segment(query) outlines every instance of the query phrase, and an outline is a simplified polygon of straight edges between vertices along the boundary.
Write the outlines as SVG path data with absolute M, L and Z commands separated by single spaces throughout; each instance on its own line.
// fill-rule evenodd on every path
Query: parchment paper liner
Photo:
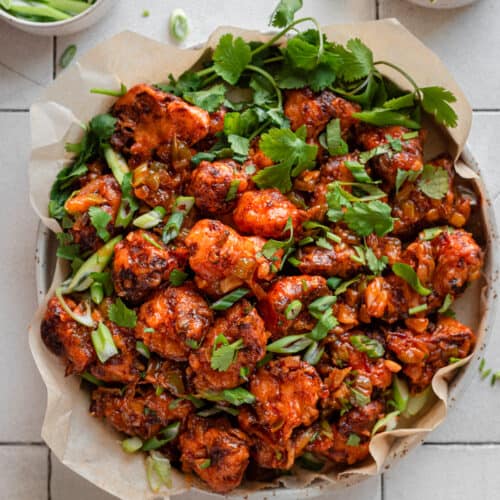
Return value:
M 121 82 L 129 87 L 140 82 L 164 82 L 169 72 L 176 76 L 197 63 L 206 50 L 215 46 L 222 33 L 231 32 L 248 40 L 265 40 L 270 37 L 257 32 L 222 26 L 209 39 L 206 45 L 199 49 L 185 50 L 154 41 L 131 32 L 124 32 L 98 45 L 60 76 L 31 108 L 32 151 L 29 171 L 30 195 L 33 207 L 45 225 L 56 232 L 60 230 L 57 222 L 48 218 L 47 209 L 50 188 L 57 173 L 69 159 L 64 149 L 65 142 L 78 140 L 82 133 L 80 126 L 97 114 L 108 110 L 114 98 L 88 94 L 91 87 L 118 88 Z M 58 261 L 51 289 L 35 314 L 30 327 L 30 349 L 47 388 L 48 400 L 42 432 L 43 439 L 64 464 L 101 488 L 123 499 L 159 498 L 148 489 L 142 454 L 128 455 L 122 452 L 119 444 L 120 436 L 105 424 L 89 415 L 89 395 L 80 389 L 78 377 L 65 377 L 61 364 L 44 346 L 40 337 L 40 324 L 48 299 L 64 276 Z M 441 85 L 451 90 L 458 98 L 454 106 L 459 116 L 458 127 L 449 131 L 439 129 L 432 124 L 425 153 L 430 157 L 442 151 L 448 151 L 458 158 L 464 147 L 470 128 L 472 113 L 465 96 L 438 57 L 394 19 L 380 21 L 328 26 L 323 29 L 329 39 L 344 43 L 351 37 L 359 37 L 373 50 L 376 60 L 387 60 L 400 66 L 410 73 L 420 86 Z M 439 370 L 431 383 L 437 400 L 425 414 L 411 423 L 412 427 L 379 434 L 371 442 L 370 451 L 373 458 L 360 465 L 320 474 L 296 468 L 294 475 L 281 477 L 280 484 L 286 488 L 287 497 L 292 498 L 290 488 L 304 488 L 314 482 L 322 488 L 341 488 L 378 473 L 384 464 L 392 461 L 423 440 L 446 417 L 449 386 L 461 378 L 462 373 L 449 383 L 458 368 L 467 363 L 474 354 L 463 361 Z M 496 237 L 493 214 L 484 187 L 478 178 L 470 159 L 463 157 L 458 170 L 465 177 L 471 178 L 477 192 L 481 193 L 480 229 L 487 252 L 484 279 L 473 284 L 454 306 L 461 320 L 477 332 L 476 357 L 492 322 L 491 305 L 491 282 L 498 272 L 492 250 Z M 174 495 L 195 486 L 205 489 L 197 480 L 174 471 L 172 489 L 163 494 Z M 280 485 L 248 482 L 232 493 L 236 496 L 250 495 L 255 498 L 270 494 L 261 489 Z M 396 72 L 382 67 L 384 73 L 406 89 L 407 84 Z M 321 492 L 317 488 L 295 492 L 296 496 L 308 496 Z

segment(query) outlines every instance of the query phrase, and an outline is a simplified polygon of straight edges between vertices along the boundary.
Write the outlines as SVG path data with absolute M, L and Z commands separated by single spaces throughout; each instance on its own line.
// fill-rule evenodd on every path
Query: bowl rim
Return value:
M 93 12 L 99 6 L 108 0 L 95 0 L 95 2 L 89 6 L 86 10 L 68 19 L 57 21 L 48 22 L 36 21 L 32 21 L 14 16 L 8 12 L 1 8 L 0 9 L 0 17 L 10 21 L 13 24 L 29 27 L 48 27 L 46 28 L 62 27 L 66 26 L 85 18 Z

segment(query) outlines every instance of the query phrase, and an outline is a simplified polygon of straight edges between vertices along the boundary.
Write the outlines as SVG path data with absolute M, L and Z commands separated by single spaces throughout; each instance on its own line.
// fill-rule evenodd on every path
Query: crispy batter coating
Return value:
M 102 243 L 92 223 L 88 212 L 91 207 L 98 207 L 111 216 L 111 220 L 106 228 L 110 234 L 114 234 L 114 228 L 113 224 L 118 211 L 121 199 L 121 192 L 120 187 L 115 179 L 112 175 L 103 175 L 94 178 L 71 196 L 65 203 L 65 210 L 76 219 L 69 231 L 72 234 L 74 243 L 79 244 L 82 252 L 97 250 Z
M 137 230 L 129 233 L 126 238 L 117 244 L 114 251 L 113 268 L 113 283 L 117 295 L 128 301 L 135 303 L 141 301 L 168 279 L 173 269 L 184 269 L 187 258 L 187 251 L 183 248 L 164 247 L 159 238 L 152 233 L 141 230 Z
M 153 388 L 140 388 L 136 389 L 133 385 L 127 387 L 123 395 L 121 389 L 112 389 L 100 387 L 93 391 L 90 412 L 94 417 L 105 418 L 114 428 L 131 436 L 137 436 L 143 439 L 148 439 L 155 435 L 169 424 L 178 421 L 184 422 L 194 409 L 193 405 L 187 400 L 176 401 L 175 405 L 170 404 L 176 399 L 165 391 L 158 396 Z
M 187 361 L 193 345 L 199 345 L 203 339 L 212 321 L 213 314 L 204 298 L 198 293 L 192 285 L 187 284 L 158 291 L 151 299 L 141 305 L 138 316 L 138 323 L 136 327 L 136 334 L 138 338 L 142 339 L 149 349 L 163 357 L 177 361 Z
M 318 417 L 319 413 L 317 406 L 320 399 L 326 397 L 326 390 L 313 366 L 301 361 L 299 357 L 290 356 L 277 359 L 260 368 L 250 379 L 250 391 L 256 398 L 256 403 L 250 407 L 246 407 L 241 410 L 238 418 L 241 428 L 251 436 L 255 437 L 252 456 L 261 467 L 282 469 L 289 468 L 293 465 L 292 447 L 289 442 L 294 429 L 301 425 L 310 426 Z M 269 448 L 273 449 L 275 453 L 269 453 Z
M 247 300 L 241 300 L 225 312 L 218 318 L 210 329 L 201 347 L 191 352 L 189 360 L 194 385 L 199 394 L 208 391 L 219 391 L 236 387 L 245 382 L 241 375 L 241 368 L 247 368 L 249 373 L 253 372 L 257 362 L 263 358 L 266 352 L 266 345 L 269 335 L 265 328 L 264 323 L 254 307 Z M 211 362 L 214 356 L 214 351 L 222 345 L 216 338 L 223 333 L 229 344 L 242 340 L 242 347 L 238 349 L 232 362 L 226 370 L 215 369 L 211 367 Z
M 189 188 L 190 192 L 195 198 L 195 202 L 201 213 L 213 215 L 229 213 L 235 207 L 237 196 L 247 190 L 249 184 L 248 177 L 239 164 L 232 160 L 221 160 L 213 162 L 202 161 L 192 173 L 191 183 Z M 228 200 L 228 195 L 231 195 L 230 190 L 236 185 L 236 190 Z
M 250 239 L 240 236 L 236 231 L 217 220 L 202 219 L 195 224 L 190 231 L 185 241 L 190 253 L 189 264 L 191 268 L 196 274 L 195 281 L 198 287 L 214 295 L 221 295 L 239 286 L 252 277 L 256 266 L 255 251 L 255 245 Z
M 172 142 L 174 137 L 189 145 L 195 144 L 208 134 L 210 126 L 210 117 L 208 113 L 200 108 L 189 104 L 177 97 L 145 84 L 140 84 L 133 87 L 123 96 L 118 99 L 112 109 L 112 113 L 117 119 L 116 129 L 111 139 L 112 146 L 130 157 L 130 166 L 136 166 L 150 159 L 157 148 L 162 144 Z
M 314 93 L 309 89 L 287 91 L 284 109 L 285 116 L 290 120 L 292 130 L 297 130 L 302 124 L 306 126 L 308 138 L 316 138 L 323 130 L 332 118 L 339 118 L 343 135 L 347 132 L 349 128 L 358 121 L 351 115 L 361 110 L 359 105 L 336 96 L 330 91 L 326 90 L 319 93 Z
M 230 491 L 239 486 L 249 462 L 249 448 L 250 440 L 240 429 L 233 427 L 227 418 L 208 419 L 193 416 L 188 419 L 187 429 L 180 437 L 181 461 L 184 472 L 195 472 L 214 491 L 222 494 Z
M 64 360 L 66 364 L 66 375 L 77 373 L 82 373 L 92 363 L 96 360 L 96 354 L 91 341 L 90 333 L 90 329 L 76 322 L 70 316 L 63 308 L 58 298 L 54 296 L 49 300 L 41 326 L 41 333 L 42 339 L 49 350 Z M 68 306 L 77 314 L 83 314 L 85 310 L 84 306 L 75 302 L 70 298 L 66 296 L 65 300 Z
M 384 406 L 380 401 L 372 401 L 361 408 L 352 410 L 346 413 L 342 416 L 337 424 L 334 423 L 330 424 L 331 432 L 327 435 L 318 428 L 318 436 L 307 448 L 308 451 L 339 464 L 347 464 L 351 465 L 365 460 L 369 454 L 369 446 L 371 431 L 377 420 L 383 416 Z M 360 438 L 359 444 L 353 445 L 348 445 L 347 443 L 352 433 Z
M 284 233 L 285 226 L 289 218 L 291 218 L 295 236 L 301 232 L 301 224 L 306 220 L 307 216 L 305 212 L 299 209 L 292 203 L 277 189 L 265 189 L 254 191 L 246 191 L 239 199 L 233 214 L 234 221 L 239 231 L 249 234 L 271 238 L 283 238 L 289 235 Z
M 450 224 L 456 227 L 463 227 L 469 218 L 471 210 L 471 199 L 460 193 L 453 182 L 454 172 L 452 159 L 447 155 L 442 155 L 428 162 L 428 164 L 446 169 L 449 179 L 449 190 L 442 199 L 433 199 L 425 195 L 418 187 L 418 183 L 412 182 L 406 182 L 394 197 L 392 214 L 396 219 L 394 226 L 394 234 L 405 236 L 413 234 L 421 228 L 429 225 Z
M 453 318 L 440 316 L 435 325 L 431 325 L 430 329 L 423 333 L 417 334 L 408 329 L 399 328 L 389 330 L 386 335 L 388 349 L 393 352 L 403 364 L 403 373 L 408 376 L 412 392 L 419 392 L 429 385 L 436 371 L 450 363 L 450 358 L 464 358 L 471 352 L 474 346 L 476 337 L 472 330 Z
M 258 305 L 259 310 L 265 322 L 267 328 L 272 334 L 272 338 L 276 339 L 289 334 L 302 333 L 310 331 L 314 326 L 317 320 L 310 315 L 307 308 L 309 304 L 318 298 L 330 294 L 325 279 L 320 276 L 298 275 L 300 276 L 287 276 L 278 278 L 268 290 L 265 298 L 260 301 Z M 299 300 L 302 304 L 302 308 L 299 314 L 293 319 L 287 319 L 286 314 L 286 308 L 295 300 Z
M 380 178 L 384 180 L 389 191 L 395 186 L 397 170 L 418 171 L 422 169 L 423 165 L 423 143 L 425 138 L 425 134 L 422 130 L 416 138 L 404 139 L 402 136 L 412 131 L 404 127 L 400 126 L 377 127 L 364 124 L 359 126 L 357 136 L 357 141 L 363 150 L 369 150 L 389 144 L 388 137 L 401 140 L 401 151 L 391 151 L 390 154 L 377 155 L 371 161 L 374 170 Z

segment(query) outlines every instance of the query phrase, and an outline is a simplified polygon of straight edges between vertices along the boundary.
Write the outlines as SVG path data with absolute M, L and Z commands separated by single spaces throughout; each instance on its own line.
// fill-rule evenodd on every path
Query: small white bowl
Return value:
M 478 0 L 437 0 L 433 1 L 429 0 L 407 0 L 412 3 L 420 6 L 425 7 L 436 9 L 451 9 L 465 6 L 473 3 Z
M 96 0 L 96 2 L 83 12 L 71 18 L 62 21 L 52 22 L 35 22 L 15 17 L 0 8 L 0 20 L 4 20 L 5 22 L 26 32 L 37 35 L 53 36 L 58 35 L 68 35 L 86 29 L 103 17 L 117 0 Z

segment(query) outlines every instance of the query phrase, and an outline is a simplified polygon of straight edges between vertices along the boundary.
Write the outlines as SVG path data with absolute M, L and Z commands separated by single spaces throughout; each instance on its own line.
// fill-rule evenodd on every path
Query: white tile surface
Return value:
M 408 28 L 439 55 L 460 83 L 474 108 L 500 108 L 500 90 L 498 80 L 498 64 L 495 60 L 500 51 L 500 31 L 499 27 L 500 11 L 500 2 L 496 0 L 481 0 L 470 6 L 457 9 L 445 10 L 430 9 L 419 7 L 402 0 L 380 0 L 380 17 L 396 17 Z
M 52 79 L 52 52 L 53 42 L 52 37 L 38 37 L 20 31 L 11 27 L 4 22 L 0 20 L 0 109 L 28 108 L 30 104 L 38 95 L 41 91 Z
M 28 203 L 26 166 L 29 143 L 28 117 L 26 113 L 0 113 L 0 166 L 2 174 L 0 185 L 0 275 L 4 284 L 0 298 L 4 355 L 0 370 L 0 443 L 39 441 L 45 394 L 28 350 L 26 328 L 35 305 L 33 261 L 36 221 Z M 500 382 L 494 389 L 474 376 L 471 384 L 462 394 L 446 421 L 428 440 L 445 444 L 420 447 L 385 475 L 383 496 L 379 477 L 343 491 L 324 495 L 319 499 L 358 500 L 415 500 L 425 498 L 440 500 L 500 499 L 500 480 L 497 471 L 500 455 L 500 446 L 488 446 L 489 442 L 500 442 Z M 381 17 L 395 16 L 439 54 L 464 88 L 475 108 L 500 109 L 500 66 L 496 60 L 500 52 L 500 2 L 496 0 L 480 0 L 475 6 L 444 12 L 431 11 L 411 6 L 404 0 L 379 0 Z M 125 29 L 130 29 L 163 41 L 168 41 L 168 18 L 173 8 L 182 6 L 190 19 L 191 31 L 185 46 L 202 42 L 215 27 L 223 23 L 264 30 L 275 1 L 213 0 L 121 0 L 118 7 L 99 24 L 83 33 L 57 39 L 57 58 L 70 43 L 76 43 L 80 55 L 103 39 Z M 26 109 L 52 77 L 53 65 L 52 38 L 32 37 L 0 23 L 0 109 Z M 41 446 L 0 446 L 0 499 L 25 500 L 48 499 L 47 449 Z M 475 112 L 470 141 L 471 147 L 480 164 L 500 219 L 500 177 L 496 149 L 500 127 L 500 112 Z M 376 0 L 306 0 L 302 15 L 315 15 L 322 23 L 374 19 Z M 113 498 L 70 471 L 52 456 L 51 500 L 109 500 Z M 484 355 L 488 366 L 500 370 L 500 337 L 494 333 Z M 181 496 L 179 500 L 203 500 L 214 497 L 190 494 Z M 140 16 L 145 8 L 151 12 L 147 19 Z M 465 447 L 445 443 L 475 443 Z M 500 314 L 495 329 L 500 328 Z
M 276 2 L 235 0 L 185 0 L 181 2 L 174 0 L 143 0 L 139 3 L 135 0 L 121 0 L 119 9 L 115 10 L 92 29 L 92 36 L 85 32 L 57 39 L 58 58 L 68 45 L 75 43 L 80 55 L 100 41 L 124 30 L 132 30 L 161 41 L 170 41 L 168 30 L 168 22 L 171 11 L 181 5 L 190 21 L 190 34 L 184 42 L 184 46 L 196 45 L 205 41 L 210 33 L 219 25 L 229 25 L 244 26 L 248 29 L 268 29 L 269 16 Z M 300 16 L 314 15 L 322 24 L 346 22 L 375 19 L 375 0 L 307 0 Z M 148 10 L 151 14 L 146 18 L 142 17 L 143 10 Z
M 499 498 L 500 486 L 500 476 L 498 472 L 498 465 L 500 458 L 500 446 L 421 446 L 400 462 L 395 467 L 385 474 L 384 489 L 384 499 L 389 500 L 420 500 L 424 499 L 441 500 L 493 500 Z
M 0 498 L 7 500 L 46 500 L 48 491 L 47 478 L 47 457 L 48 451 L 45 446 L 2 446 L 0 449 L 0 471 L 1 476 L 0 487 Z
M 28 345 L 28 325 L 36 305 L 34 274 L 34 255 L 37 221 L 29 203 L 27 191 L 27 168 L 29 141 L 28 113 L 0 113 L 0 164 L 2 178 L 0 184 L 0 235 L 0 275 L 2 279 L 0 310 L 3 353 L 0 369 L 0 441 L 40 441 L 40 431 L 46 396 L 44 386 L 34 365 Z

